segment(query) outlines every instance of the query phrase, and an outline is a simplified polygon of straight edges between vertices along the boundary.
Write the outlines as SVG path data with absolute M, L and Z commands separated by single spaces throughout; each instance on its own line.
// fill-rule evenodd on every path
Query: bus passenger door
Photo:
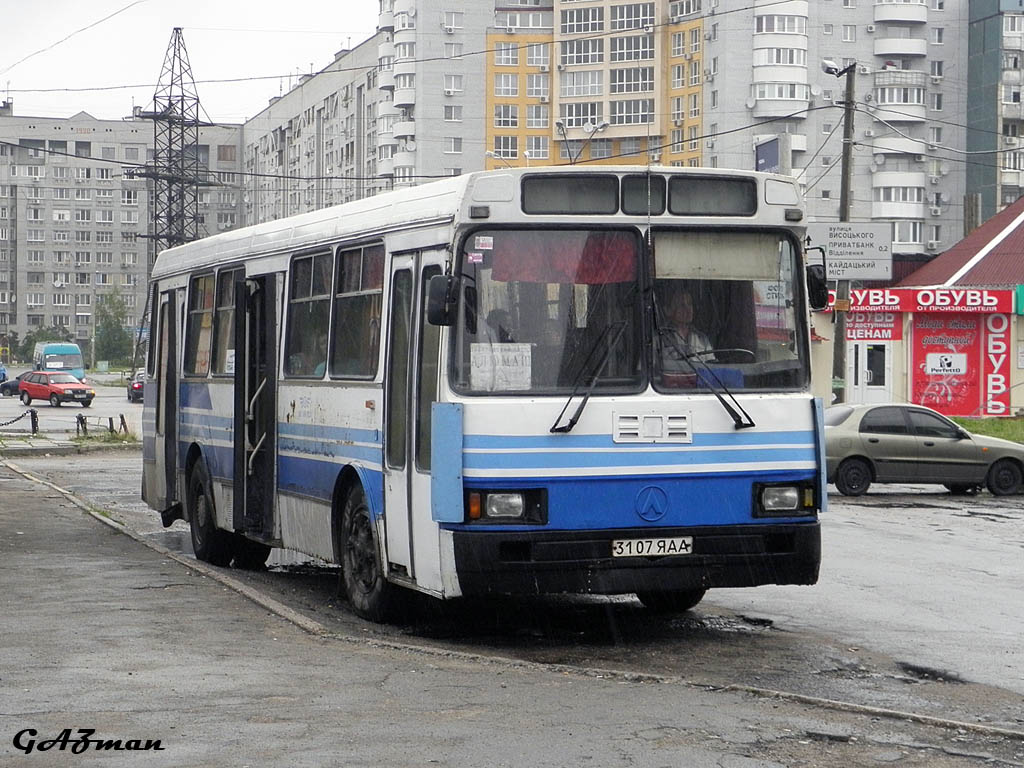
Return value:
M 155 494 L 154 507 L 163 511 L 168 509 L 178 500 L 176 484 L 177 472 L 178 357 L 177 352 L 177 331 L 178 327 L 177 294 L 174 290 L 160 294 L 158 317 L 159 346 L 156 367 L 157 396 L 155 410 Z
M 409 476 L 410 410 L 411 380 L 413 353 L 412 323 L 414 299 L 413 280 L 416 258 L 414 254 L 393 256 L 390 279 L 389 328 L 384 386 L 385 399 L 384 438 L 384 523 L 386 543 L 387 568 L 390 573 L 415 578 L 411 537 L 411 506 Z
M 390 331 L 385 386 L 385 524 L 390 565 L 404 566 L 406 575 L 430 589 L 440 589 L 436 526 L 431 517 L 431 407 L 437 396 L 440 327 L 425 323 L 425 296 L 429 278 L 442 272 L 439 264 L 422 265 L 422 261 L 444 260 L 444 252 L 427 252 L 416 256 L 396 257 L 393 261 Z
M 234 528 L 256 539 L 267 541 L 273 539 L 273 511 L 275 486 L 277 358 L 276 312 L 277 284 L 276 275 L 265 275 L 236 281 L 235 286 L 234 428 L 234 461 L 233 520 Z

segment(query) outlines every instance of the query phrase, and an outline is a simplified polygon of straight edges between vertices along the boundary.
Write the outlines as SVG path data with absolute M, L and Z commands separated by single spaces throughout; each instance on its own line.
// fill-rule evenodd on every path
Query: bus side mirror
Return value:
M 828 304 L 828 289 L 825 269 L 823 265 L 814 264 L 806 266 L 808 298 L 811 308 L 815 310 L 822 310 L 827 308 Z
M 429 280 L 427 295 L 427 319 L 430 324 L 438 326 L 449 326 L 453 324 L 456 301 L 457 279 L 452 275 L 435 275 Z

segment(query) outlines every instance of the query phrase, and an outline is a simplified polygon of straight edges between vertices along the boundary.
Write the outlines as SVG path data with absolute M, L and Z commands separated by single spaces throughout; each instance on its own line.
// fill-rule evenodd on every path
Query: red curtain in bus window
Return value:
M 494 231 L 493 250 L 491 256 L 492 280 L 505 282 L 514 281 L 544 283 L 598 284 L 634 281 L 637 273 L 637 236 L 626 232 L 604 231 L 549 231 Z

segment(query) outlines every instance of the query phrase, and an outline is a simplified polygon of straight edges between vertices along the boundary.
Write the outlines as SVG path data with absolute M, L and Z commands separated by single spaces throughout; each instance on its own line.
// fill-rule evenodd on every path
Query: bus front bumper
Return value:
M 455 560 L 461 589 L 464 595 L 573 593 L 618 594 L 648 591 L 758 586 L 765 584 L 813 584 L 817 582 L 820 557 L 820 525 L 815 523 L 683 528 L 532 532 L 460 531 L 453 532 Z M 612 557 L 613 540 L 644 538 L 692 537 L 692 551 L 685 555 Z

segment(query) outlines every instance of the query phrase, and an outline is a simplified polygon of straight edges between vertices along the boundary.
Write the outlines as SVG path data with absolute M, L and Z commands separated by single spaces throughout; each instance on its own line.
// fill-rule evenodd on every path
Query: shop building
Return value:
M 952 416 L 982 417 L 1024 415 L 1024 198 L 996 215 L 951 249 L 890 288 L 853 290 L 846 326 L 847 402 L 914 402 Z

